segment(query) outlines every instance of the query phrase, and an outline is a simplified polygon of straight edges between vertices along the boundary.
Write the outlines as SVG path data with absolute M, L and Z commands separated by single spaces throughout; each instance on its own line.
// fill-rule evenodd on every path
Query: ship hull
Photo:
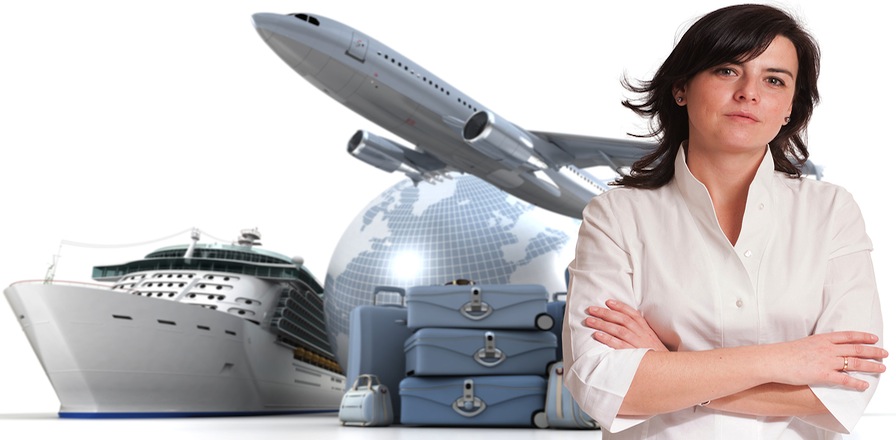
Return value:
M 104 288 L 69 284 L 20 284 L 11 285 L 4 293 L 60 400 L 60 417 L 155 417 L 245 415 L 337 411 L 345 385 L 343 376 L 294 359 L 292 348 L 277 343 L 276 336 L 256 324 L 229 314 L 188 304 L 125 294 Z

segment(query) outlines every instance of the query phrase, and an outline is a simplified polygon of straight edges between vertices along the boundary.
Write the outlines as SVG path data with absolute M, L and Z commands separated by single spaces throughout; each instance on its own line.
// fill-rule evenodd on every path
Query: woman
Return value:
M 882 319 L 870 256 L 871 245 L 859 209 L 848 192 L 831 184 L 799 177 L 799 166 L 809 156 L 802 138 L 817 99 L 818 50 L 814 40 L 787 14 L 770 6 L 742 5 L 720 9 L 701 18 L 686 33 L 651 81 L 627 87 L 644 98 L 624 105 L 653 120 L 658 149 L 637 163 L 616 189 L 593 199 L 585 209 L 574 260 L 570 266 L 569 294 L 563 343 L 567 385 L 580 405 L 603 426 L 605 439 L 680 438 L 835 438 L 855 425 L 875 390 L 887 352 L 881 348 Z

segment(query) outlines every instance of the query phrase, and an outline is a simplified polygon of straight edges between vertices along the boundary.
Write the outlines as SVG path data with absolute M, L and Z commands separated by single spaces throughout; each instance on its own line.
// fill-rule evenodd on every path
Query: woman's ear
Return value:
M 685 84 L 681 83 L 682 84 L 676 84 L 672 89 L 674 99 L 677 105 L 682 106 L 687 105 L 687 99 L 685 87 Z

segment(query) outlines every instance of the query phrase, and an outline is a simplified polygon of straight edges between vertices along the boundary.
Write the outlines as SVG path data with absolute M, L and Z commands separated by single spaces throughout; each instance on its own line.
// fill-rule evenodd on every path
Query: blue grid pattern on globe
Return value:
M 383 226 L 374 223 L 385 222 L 386 235 L 372 238 L 368 243 L 346 243 L 344 237 L 333 254 L 360 249 L 340 273 L 327 273 L 325 284 L 325 307 L 330 341 L 339 361 L 345 363 L 346 347 L 340 347 L 339 334 L 345 338 L 349 331 L 349 314 L 355 306 L 373 303 L 373 289 L 378 286 L 409 287 L 419 285 L 436 285 L 459 279 L 472 280 L 480 284 L 508 284 L 515 272 L 538 256 L 560 250 L 572 239 L 566 231 L 543 226 L 524 241 L 525 252 L 515 258 L 505 255 L 506 247 L 522 245 L 518 224 L 526 213 L 539 208 L 509 195 L 476 177 L 467 175 L 453 175 L 452 180 L 431 185 L 423 184 L 416 186 L 406 179 L 387 190 L 360 214 L 360 221 L 349 228 L 360 226 L 361 230 Z M 419 266 L 413 276 L 396 276 L 401 255 L 415 255 L 414 260 L 406 263 Z

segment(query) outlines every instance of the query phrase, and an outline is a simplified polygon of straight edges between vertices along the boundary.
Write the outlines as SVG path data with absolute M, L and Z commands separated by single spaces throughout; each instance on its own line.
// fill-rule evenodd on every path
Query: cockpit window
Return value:
M 296 13 L 292 14 L 289 14 L 303 21 L 305 21 L 316 26 L 320 26 L 320 23 L 318 19 L 314 17 L 304 13 Z

